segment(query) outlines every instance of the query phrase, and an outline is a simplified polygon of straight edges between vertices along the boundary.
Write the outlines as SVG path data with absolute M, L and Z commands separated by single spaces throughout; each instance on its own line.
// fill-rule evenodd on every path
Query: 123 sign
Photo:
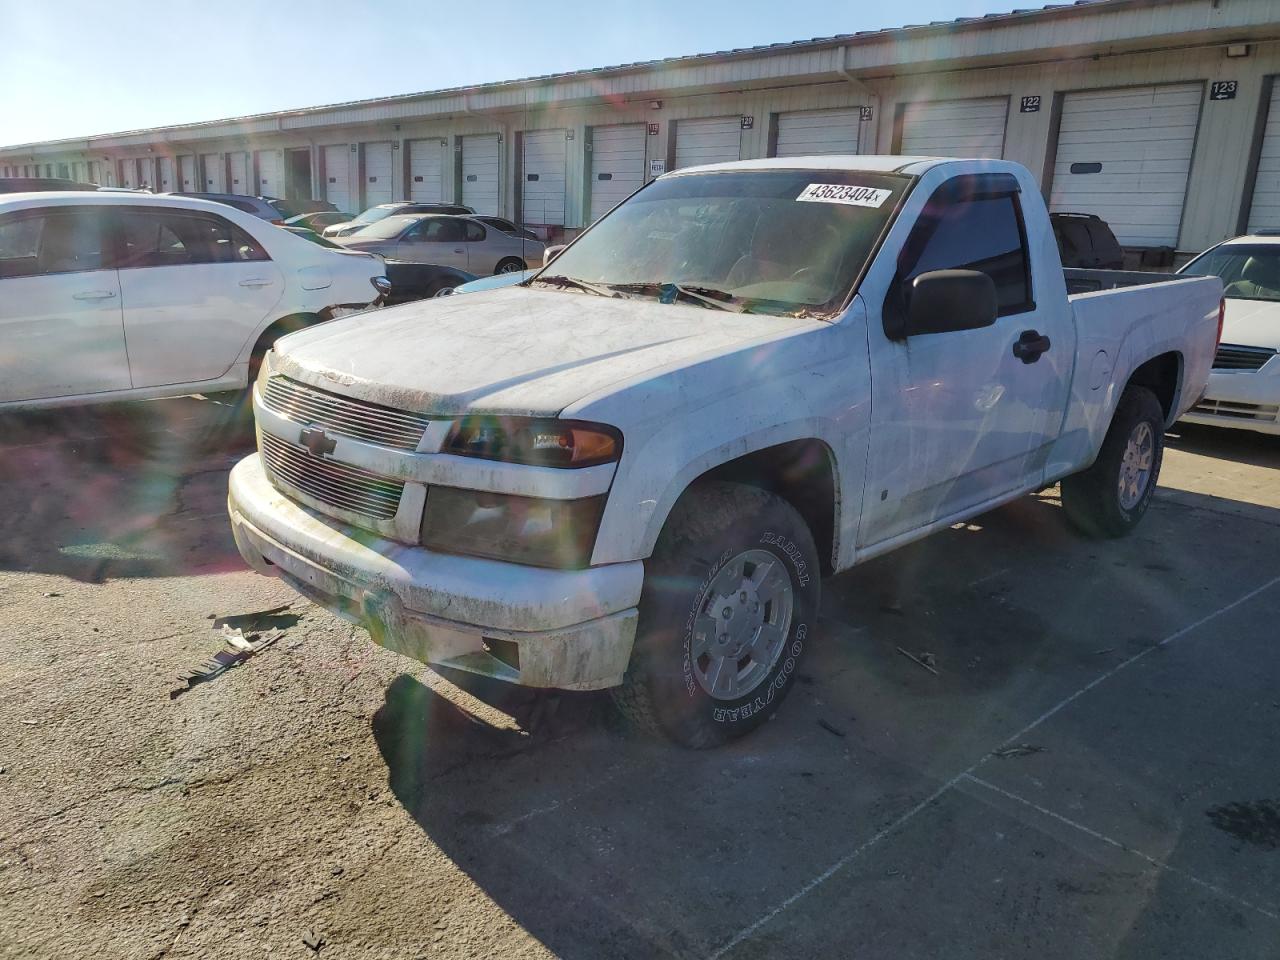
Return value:
M 1211 83 L 1209 100 L 1213 101 L 1218 101 L 1235 99 L 1237 94 L 1238 85 L 1237 81 L 1232 80 L 1230 81 L 1216 81 Z
M 1041 96 L 1038 95 L 1022 96 L 1020 103 L 1020 113 L 1030 113 L 1039 112 L 1041 108 Z

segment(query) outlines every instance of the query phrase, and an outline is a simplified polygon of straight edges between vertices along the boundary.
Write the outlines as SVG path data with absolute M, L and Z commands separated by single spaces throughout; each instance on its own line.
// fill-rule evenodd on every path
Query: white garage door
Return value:
M 284 196 L 283 167 L 283 161 L 282 152 L 275 150 L 261 150 L 256 153 L 257 175 L 257 195 L 280 198 Z
M 1063 99 L 1050 202 L 1052 211 L 1094 213 L 1107 221 L 1121 244 L 1136 246 L 1176 245 L 1191 164 L 1202 93 L 1201 83 L 1102 90 L 1068 94 Z
M 473 208 L 478 214 L 497 215 L 499 211 L 499 143 L 497 134 L 485 135 L 471 135 L 462 137 L 462 203 Z
M 1251 233 L 1261 229 L 1280 229 L 1280 83 L 1274 83 L 1267 116 L 1252 198 L 1247 230 Z
M 354 213 L 350 200 L 350 149 L 348 144 L 324 145 L 322 157 L 324 174 L 324 198 L 334 205 L 337 209 L 346 213 Z
M 902 138 L 897 154 L 909 156 L 942 156 L 976 158 L 1002 158 L 1008 99 L 990 98 L 912 103 L 904 105 L 902 117 Z
M 775 157 L 841 154 L 857 154 L 859 145 L 859 108 L 846 109 L 818 110 L 782 113 L 778 115 Z
M 154 191 L 157 190 L 158 178 L 156 166 L 156 158 L 151 157 L 143 158 L 139 161 L 140 171 L 140 177 L 139 186 L 145 185 Z
M 372 142 L 363 144 L 363 170 L 364 204 L 366 208 L 394 200 L 393 177 L 393 150 L 390 142 Z
M 252 182 L 249 171 L 249 155 L 245 152 L 234 152 L 227 155 L 231 181 L 227 186 L 227 192 L 235 194 L 250 195 L 252 188 Z
M 740 160 L 741 117 L 680 120 L 676 121 L 675 135 L 676 139 L 675 168 Z
M 521 168 L 522 194 L 521 219 L 525 224 L 563 225 L 565 221 L 567 145 L 565 131 L 561 130 L 527 131 L 522 134 L 523 147 Z
M 437 139 L 411 141 L 408 145 L 409 159 L 409 184 L 408 199 L 419 202 L 435 203 L 443 201 L 443 184 L 442 177 L 445 142 Z
M 175 180 L 173 159 L 169 157 L 160 157 L 158 161 L 158 173 L 155 188 L 158 192 L 173 192 L 179 189 Z
M 178 157 L 179 181 L 178 189 L 185 192 L 197 191 L 195 169 L 195 158 L 191 154 Z
M 120 186 L 129 188 L 136 187 L 138 183 L 137 174 L 137 167 L 135 159 L 126 159 L 119 162 L 120 172 Z
M 201 186 L 197 188 L 197 192 L 212 192 L 217 193 L 224 192 L 223 180 L 224 174 L 224 169 L 221 155 L 217 153 L 207 153 L 200 156 L 201 175 L 203 179 Z
M 592 134 L 590 169 L 590 219 L 593 223 L 619 202 L 644 184 L 645 175 L 647 132 L 645 124 L 634 124 L 593 127 Z

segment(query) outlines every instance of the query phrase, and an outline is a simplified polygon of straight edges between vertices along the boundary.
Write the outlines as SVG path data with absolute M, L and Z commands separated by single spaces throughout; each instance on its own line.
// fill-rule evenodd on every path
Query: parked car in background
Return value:
M 468 215 L 473 214 L 474 210 L 468 206 L 457 204 L 396 201 L 377 205 L 367 209 L 355 217 L 325 228 L 324 235 L 330 237 L 347 236 L 393 215 L 416 214 L 435 214 Z
M 510 220 L 502 217 L 483 215 L 477 215 L 473 218 L 510 235 L 522 237 L 526 239 L 537 240 L 539 239 L 533 231 L 522 227 Z
M 354 235 L 339 237 L 335 240 L 349 249 L 378 254 L 385 258 L 451 266 L 479 276 L 527 270 L 530 263 L 541 262 L 544 246 L 541 242 L 511 236 L 469 217 L 431 214 L 392 215 L 366 227 Z
M 1067 268 L 1123 269 L 1124 261 L 1122 248 L 1108 224 L 1097 215 L 1059 212 L 1049 216 L 1063 266 Z
M 264 353 L 281 334 L 364 308 L 390 290 L 380 259 L 324 249 L 229 206 L 186 197 L 98 192 L 21 193 L 0 198 L 0 380 L 0 409 L 152 398 L 245 388 Z
M 411 657 L 538 688 L 609 689 L 629 722 L 697 748 L 748 733 L 774 713 L 821 638 L 820 579 L 1059 481 L 1065 516 L 1090 537 L 1119 537 L 1137 528 L 1157 487 L 1165 428 L 1199 397 L 1214 355 L 1222 288 L 1218 279 L 1192 276 L 1069 297 L 1038 183 L 1025 167 L 1006 161 L 829 156 L 758 160 L 682 169 L 651 182 L 614 208 L 524 285 L 408 306 L 292 335 L 267 356 L 254 401 L 261 450 L 232 469 L 228 502 L 236 542 L 246 562 L 332 610 L 364 622 L 375 641 Z M 327 438 L 323 458 L 300 440 L 302 430 Z
M 1219 276 L 1224 285 L 1225 309 L 1222 335 L 1204 397 L 1182 418 L 1186 421 L 1280 435 L 1280 236 L 1247 235 L 1215 245 L 1182 267 L 1179 274 Z
M 296 213 L 290 211 L 282 200 L 278 198 L 235 194 L 205 193 L 193 192 L 189 193 L 175 192 L 171 196 L 206 200 L 232 207 L 278 225 L 283 223 Z
M 475 279 L 459 285 L 449 292 L 453 294 L 465 294 L 497 289 L 514 285 L 523 282 L 538 273 L 538 268 L 521 271 L 501 273 Z
M 96 191 L 100 187 L 96 184 L 60 178 L 24 177 L 0 177 L 0 194 L 27 192 L 68 191 Z
M 472 282 L 481 282 L 475 274 L 450 266 L 394 260 L 386 260 L 385 271 L 391 286 L 384 303 L 388 306 L 453 294 L 459 286 Z
M 288 199 L 270 198 L 272 205 L 289 219 L 299 216 L 309 214 L 324 213 L 329 214 L 338 213 L 335 203 L 325 200 L 298 198 Z
M 283 225 L 297 227 L 322 232 L 327 227 L 335 224 L 349 221 L 349 215 L 337 210 L 326 210 L 295 215 L 285 220 Z

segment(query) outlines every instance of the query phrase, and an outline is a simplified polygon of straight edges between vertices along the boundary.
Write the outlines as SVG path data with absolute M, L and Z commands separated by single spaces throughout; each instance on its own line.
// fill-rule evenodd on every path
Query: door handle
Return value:
M 1012 349 L 1013 354 L 1025 364 L 1035 363 L 1041 355 L 1049 350 L 1051 346 L 1050 337 L 1039 334 L 1035 329 L 1022 332 Z
M 455 248 L 453 252 L 460 254 L 465 253 L 465 248 Z
M 111 291 L 84 291 L 73 294 L 73 299 L 85 301 L 109 299 L 115 297 L 115 293 Z
M 249 278 L 240 281 L 239 285 L 243 287 L 248 287 L 252 288 L 263 287 L 271 285 L 273 281 L 265 278 Z

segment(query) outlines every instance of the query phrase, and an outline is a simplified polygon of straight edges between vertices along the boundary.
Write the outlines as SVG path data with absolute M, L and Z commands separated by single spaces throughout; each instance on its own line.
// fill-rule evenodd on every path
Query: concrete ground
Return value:
M 217 404 L 188 399 L 108 410 L 0 419 L 0 957 L 140 957 L 442 957 L 1277 958 L 1280 950 L 1280 442 L 1248 434 L 1188 429 L 1170 443 L 1161 490 L 1139 532 L 1125 542 L 1091 543 L 1070 533 L 1051 494 L 1027 499 L 826 582 L 822 636 L 782 713 L 753 737 L 721 751 L 693 753 L 612 731 L 602 697 L 545 695 L 437 673 L 372 646 L 365 635 L 241 566 L 223 517 L 226 473 L 252 440 Z M 221 649 L 221 624 L 284 634 L 250 661 L 171 700 L 177 678 Z M 901 654 L 933 654 L 936 675 Z

